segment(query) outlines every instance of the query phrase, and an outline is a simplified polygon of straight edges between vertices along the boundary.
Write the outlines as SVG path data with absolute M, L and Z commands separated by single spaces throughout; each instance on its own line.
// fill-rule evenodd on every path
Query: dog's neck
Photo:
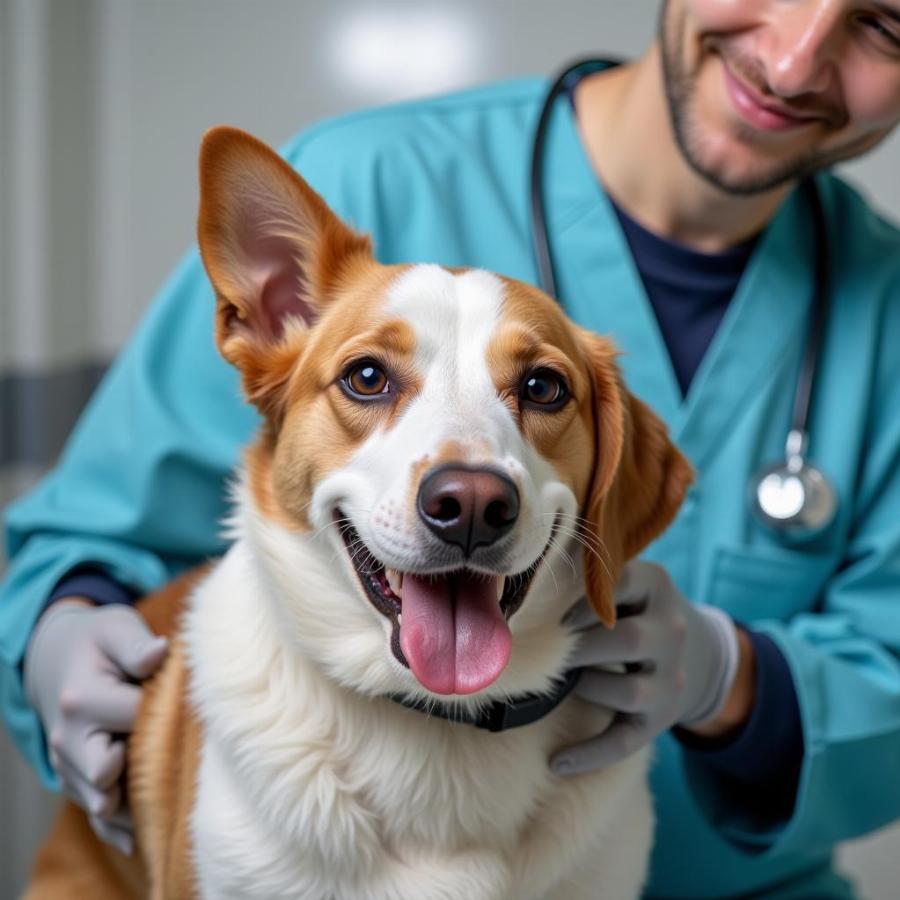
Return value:
M 457 709 L 453 706 L 395 694 L 390 698 L 411 709 L 492 732 L 504 731 L 533 723 L 543 718 L 559 706 L 571 692 L 579 680 L 582 668 L 567 670 L 562 679 L 556 682 L 552 691 L 548 693 L 528 693 L 505 701 L 496 701 L 476 713 L 468 713 Z

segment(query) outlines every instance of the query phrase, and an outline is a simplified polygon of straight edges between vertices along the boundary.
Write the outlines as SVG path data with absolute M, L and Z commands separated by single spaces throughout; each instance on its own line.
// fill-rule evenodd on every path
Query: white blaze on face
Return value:
M 507 409 L 499 400 L 487 361 L 487 347 L 500 322 L 503 298 L 503 282 L 493 274 L 477 270 L 455 275 L 437 266 L 416 266 L 404 275 L 393 287 L 388 298 L 387 311 L 409 323 L 417 338 L 416 368 L 424 377 L 423 391 L 410 406 L 396 430 L 396 437 L 408 447 L 411 441 L 417 457 L 433 452 L 447 441 L 469 442 L 471 451 L 477 446 L 489 447 L 498 457 L 520 449 L 521 442 L 518 430 Z

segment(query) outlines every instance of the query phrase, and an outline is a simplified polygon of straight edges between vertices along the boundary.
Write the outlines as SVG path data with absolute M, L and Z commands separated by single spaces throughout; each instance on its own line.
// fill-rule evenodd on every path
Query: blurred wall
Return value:
M 154 293 L 193 238 L 196 197 L 196 153 L 202 131 L 217 122 L 238 125 L 277 145 L 315 119 L 367 105 L 523 74 L 550 73 L 570 58 L 593 52 L 627 56 L 640 52 L 654 31 L 658 0 L 420 0 L 416 2 L 279 0 L 0 0 L 0 506 L 25 487 L 52 460 L 80 402 L 132 329 Z M 0 733 L 0 899 L 13 896 L 24 875 L 34 841 L 46 825 L 48 805 L 29 772 Z M 853 845 L 843 858 L 872 900 L 895 898 L 900 836 L 896 830 Z M 883 210 L 900 217 L 900 136 L 848 170 Z

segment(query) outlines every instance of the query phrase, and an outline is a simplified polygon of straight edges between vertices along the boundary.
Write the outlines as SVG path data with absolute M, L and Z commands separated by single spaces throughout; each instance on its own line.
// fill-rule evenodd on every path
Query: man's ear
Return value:
M 616 622 L 614 589 L 624 563 L 642 550 L 672 522 L 693 479 L 693 470 L 689 462 L 669 438 L 666 426 L 652 410 L 624 387 L 615 362 L 615 355 L 608 341 L 591 335 L 588 339 L 588 354 L 592 365 L 595 436 L 595 463 L 583 513 L 594 530 L 593 550 L 586 551 L 585 570 L 587 595 L 600 620 L 609 628 Z
M 217 127 L 205 133 L 200 152 L 200 197 L 198 235 L 201 256 L 216 295 L 216 343 L 222 355 L 242 372 L 247 397 L 265 413 L 271 413 L 279 390 L 286 380 L 297 357 L 301 335 L 318 317 L 336 280 L 353 257 L 371 258 L 371 241 L 347 228 L 299 175 L 271 149 L 252 136 L 235 128 Z

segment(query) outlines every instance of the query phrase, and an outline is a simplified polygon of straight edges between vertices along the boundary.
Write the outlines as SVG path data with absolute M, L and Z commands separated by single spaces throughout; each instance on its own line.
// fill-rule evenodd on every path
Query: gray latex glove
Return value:
M 38 621 L 27 650 L 24 671 L 26 695 L 39 714 L 47 736 L 50 761 L 59 776 L 64 792 L 86 811 L 97 836 L 129 855 L 133 847 L 133 825 L 123 802 L 121 777 L 125 767 L 125 738 L 133 728 L 141 693 L 137 682 L 154 673 L 167 653 L 167 639 L 154 636 L 136 611 L 123 605 L 94 606 L 62 599 L 51 606 Z
M 615 592 L 618 621 L 612 630 L 601 625 L 586 600 L 579 601 L 565 620 L 583 634 L 571 666 L 587 666 L 574 690 L 583 699 L 617 712 L 611 727 L 588 741 L 561 749 L 551 760 L 551 769 L 562 776 L 598 769 L 623 759 L 674 725 L 697 726 L 714 720 L 728 699 L 737 670 L 740 652 L 735 625 L 728 615 L 713 607 L 689 602 L 675 587 L 664 568 L 648 562 L 632 561 L 626 566 Z

